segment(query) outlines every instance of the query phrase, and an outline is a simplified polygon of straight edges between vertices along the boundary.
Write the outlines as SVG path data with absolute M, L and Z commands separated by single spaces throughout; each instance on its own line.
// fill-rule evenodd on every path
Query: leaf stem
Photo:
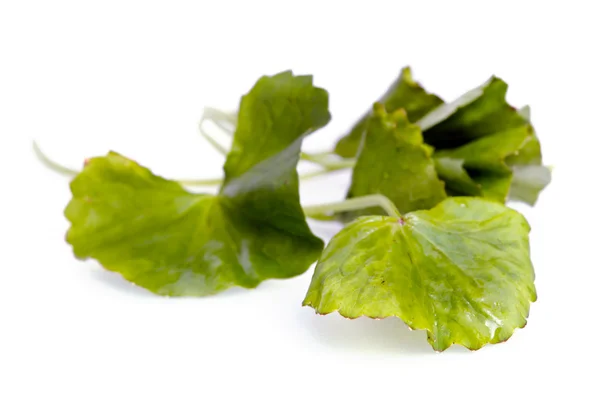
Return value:
M 203 126 L 203 123 L 205 119 L 202 119 L 199 124 L 199 130 L 201 134 L 211 145 L 212 146 L 223 155 L 226 156 L 228 152 L 228 150 L 219 143 L 207 133 Z
M 33 141 L 32 146 L 38 160 L 49 169 L 59 174 L 69 177 L 75 177 L 81 170 L 72 169 L 62 165 L 51 159 L 42 151 L 37 142 Z M 215 186 L 220 184 L 223 182 L 223 178 L 213 178 L 211 179 L 179 179 L 175 181 L 181 184 L 188 186 Z M 300 179 L 305 180 L 327 174 L 336 170 L 323 169 L 307 173 L 303 175 L 300 175 Z
M 49 158 L 40 148 L 36 141 L 33 141 L 32 145 L 35 154 L 39 161 L 51 170 L 59 174 L 66 176 L 73 177 L 77 175 L 79 171 L 69 168 L 58 163 Z
M 327 160 L 331 153 L 309 154 L 301 151 L 300 157 L 301 159 L 318 165 L 326 169 L 331 170 L 336 170 L 355 167 L 355 160 L 349 159 L 336 159 L 332 161 Z
M 301 180 L 308 180 L 313 178 L 316 177 L 324 175 L 337 171 L 338 170 L 328 169 L 320 169 L 322 170 L 317 170 L 312 172 L 308 172 L 299 176 Z
M 394 204 L 386 196 L 379 194 L 374 194 L 360 197 L 352 198 L 339 202 L 327 204 L 310 206 L 304 207 L 304 211 L 306 216 L 317 219 L 331 219 L 331 214 L 341 212 L 358 210 L 373 207 L 380 207 L 386 211 L 390 217 L 394 217 L 401 218 L 401 215 Z
M 216 186 L 220 185 L 223 181 L 223 178 L 214 178 L 212 179 L 182 179 L 174 180 L 177 182 L 181 184 L 181 185 L 192 186 Z
M 223 182 L 223 178 L 214 178 L 216 179 L 199 180 L 191 179 L 177 180 L 180 184 L 191 186 L 206 186 L 217 185 Z M 333 170 L 323 169 L 307 173 L 299 176 L 301 180 L 307 180 L 330 173 L 337 170 Z
M 211 121 L 231 138 L 237 123 L 237 113 L 229 113 L 210 107 L 205 107 L 199 125 L 200 131 L 203 137 L 207 139 L 212 146 L 222 154 L 226 155 L 227 151 L 211 137 L 207 133 L 203 127 L 204 121 Z M 348 168 L 352 168 L 355 164 L 355 160 L 351 159 L 341 159 L 327 160 L 335 153 L 331 152 L 325 152 L 309 154 L 301 151 L 300 157 L 301 159 L 318 165 L 329 170 L 335 170 Z M 224 124 L 229 123 L 233 129 Z
M 209 107 L 205 107 L 203 111 L 202 120 L 206 119 L 211 121 L 221 128 L 227 135 L 232 136 L 237 125 L 237 113 L 233 112 L 225 112 L 221 110 L 215 108 Z M 234 128 L 230 128 L 224 124 L 227 123 Z
M 42 151 L 37 142 L 33 141 L 33 149 L 39 161 L 49 169 L 59 174 L 69 177 L 74 177 L 82 171 L 73 169 L 72 169 L 62 165 L 51 159 Z M 179 184 L 190 186 L 210 186 L 222 184 L 222 178 L 215 178 L 213 179 L 203 179 L 205 180 L 188 179 L 176 180 Z
M 303 208 L 306 216 L 316 219 L 323 220 L 334 220 L 333 213 L 356 210 L 372 207 L 382 207 L 390 216 L 399 218 L 402 216 L 393 203 L 386 197 L 379 194 L 348 199 L 341 202 L 319 205 L 308 206 Z M 64 166 L 51 159 L 42 151 L 37 142 L 33 141 L 32 146 L 38 160 L 48 168 L 53 171 L 59 174 L 70 177 L 75 177 L 80 171 Z M 212 179 L 182 179 L 176 181 L 183 185 L 192 186 L 210 186 L 219 185 L 223 181 L 222 177 Z M 326 174 L 343 168 L 343 167 L 331 169 L 327 168 L 308 173 L 300 176 L 301 180 L 305 180 Z M 208 141 L 211 142 L 210 136 Z

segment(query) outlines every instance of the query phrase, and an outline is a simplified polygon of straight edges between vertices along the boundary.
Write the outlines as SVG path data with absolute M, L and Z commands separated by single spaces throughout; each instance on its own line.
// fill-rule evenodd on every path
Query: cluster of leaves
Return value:
M 525 111 L 516 111 L 505 102 L 506 83 L 495 78 L 448 105 L 413 81 L 407 67 L 389 90 L 338 144 L 334 152 L 343 157 L 356 157 L 348 200 L 338 205 L 326 205 L 316 212 L 300 207 L 298 166 L 303 138 L 329 123 L 328 92 L 312 85 L 312 76 L 294 76 L 290 71 L 261 78 L 241 100 L 233 140 L 224 165 L 225 177 L 217 195 L 189 193 L 180 183 L 154 175 L 150 170 L 115 152 L 91 159 L 71 183 L 73 197 L 64 212 L 71 225 L 66 237 L 78 259 L 95 258 L 108 270 L 119 272 L 124 278 L 155 293 L 170 296 L 206 296 L 234 286 L 253 288 L 265 279 L 293 277 L 303 273 L 318 259 L 318 263 L 304 303 L 323 315 L 335 311 L 348 318 L 398 316 L 412 328 L 426 330 L 433 349 L 442 351 L 455 342 L 472 349 L 509 339 L 515 328 L 525 326 L 530 304 L 535 299 L 534 274 L 529 254 L 528 225 L 522 214 L 503 206 L 508 197 L 534 203 L 550 176 L 541 164 L 540 146 Z M 323 250 L 323 242 L 311 232 L 305 215 L 319 217 L 319 212 L 342 211 L 341 220 L 350 221 Z M 385 202 L 386 214 L 374 205 Z
M 550 182 L 550 170 L 542 165 L 541 147 L 530 120 L 528 106 L 518 111 L 506 102 L 507 83 L 494 76 L 482 85 L 468 92 L 453 102 L 445 104 L 440 98 L 427 92 L 413 80 L 409 68 L 404 68 L 398 78 L 376 105 L 374 111 L 366 115 L 336 145 L 335 152 L 342 157 L 358 157 L 349 197 L 379 192 L 391 198 L 403 213 L 431 207 L 449 196 L 478 196 L 505 203 L 509 198 L 534 205 L 542 189 Z M 371 172 L 376 167 L 378 172 Z M 392 175 L 390 169 L 396 170 Z

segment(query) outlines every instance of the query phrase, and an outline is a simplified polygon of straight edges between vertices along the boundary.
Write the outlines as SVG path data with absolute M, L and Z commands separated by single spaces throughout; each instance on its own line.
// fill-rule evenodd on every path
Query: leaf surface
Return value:
M 366 316 L 375 318 L 398 317 L 412 328 L 426 330 L 429 342 L 435 350 L 443 351 L 453 344 L 461 344 L 474 351 L 489 343 L 497 343 L 507 340 L 517 328 L 525 326 L 531 302 L 535 301 L 534 272 L 530 259 L 528 233 L 529 225 L 519 213 L 500 204 L 477 198 L 449 198 L 430 210 L 418 211 L 406 215 L 401 219 L 385 216 L 372 216 L 362 217 L 348 225 L 333 238 L 324 251 L 315 269 L 312 281 L 303 304 L 313 307 L 319 315 L 337 311 L 348 319 Z
M 517 165 L 513 167 L 513 178 L 509 193 L 509 198 L 513 200 L 520 201 L 533 205 L 535 204 L 541 192 L 551 181 L 551 172 L 549 168 L 541 165 L 529 165 L 521 166 Z
M 530 123 L 522 126 L 482 137 L 455 149 L 438 150 L 434 153 L 436 168 L 439 176 L 446 184 L 447 191 L 452 195 L 465 195 L 486 197 L 503 203 L 510 199 L 526 202 L 533 206 L 540 192 L 550 181 L 549 169 L 540 165 L 542 161 L 540 144 Z
M 436 107 L 443 103 L 441 99 L 435 95 L 427 92 L 424 88 L 413 79 L 410 67 L 406 67 L 401 70 L 400 75 L 392 84 L 381 98 L 377 102 L 384 104 L 386 110 L 391 113 L 401 108 L 405 110 L 410 121 L 414 122 L 422 117 Z M 343 157 L 354 157 L 356 156 L 365 132 L 370 114 L 370 110 L 361 117 L 361 118 L 352 128 L 350 132 L 338 142 L 335 149 L 335 153 Z
M 444 181 L 446 191 L 449 196 L 459 196 L 463 195 L 470 196 L 482 196 L 482 187 L 468 173 L 464 166 L 464 160 L 459 158 L 445 157 L 434 157 L 436 171 L 440 179 Z
M 456 149 L 442 150 L 435 152 L 435 156 L 439 158 L 447 157 L 462 160 L 464 168 L 487 172 L 501 175 L 510 173 L 511 169 L 506 163 L 506 159 L 517 154 L 530 140 L 534 140 L 533 130 L 530 125 L 523 125 L 523 126 L 500 132 L 477 139 Z
M 95 258 L 106 268 L 120 273 L 128 280 L 161 295 L 210 295 L 235 285 L 250 288 L 269 278 L 286 278 L 301 274 L 316 260 L 323 247 L 323 242 L 311 233 L 299 202 L 297 165 L 302 138 L 329 122 L 328 96 L 325 90 L 313 86 L 311 76 L 293 76 L 289 71 L 274 76 L 261 78 L 241 101 L 238 124 L 232 148 L 225 165 L 225 180 L 219 195 L 192 194 L 177 183 L 152 174 L 149 170 L 116 153 L 93 159 L 71 183 L 73 198 L 64 212 L 71 224 L 66 238 L 79 258 Z
M 423 131 L 425 142 L 433 146 L 437 149 L 455 148 L 487 135 L 508 130 L 528 124 L 528 120 L 521 115 L 518 111 L 507 103 L 505 98 L 508 87 L 504 81 L 496 77 L 492 77 L 482 85 L 466 93 L 454 101 L 437 107 L 416 122 Z
M 405 111 L 401 109 L 391 114 L 387 113 L 382 104 L 376 104 L 368 122 L 364 145 L 360 153 L 353 171 L 351 186 L 347 197 L 356 197 L 374 194 L 382 194 L 389 198 L 396 206 L 400 212 L 404 213 L 419 209 L 431 208 L 446 197 L 443 183 L 439 180 L 431 154 L 431 150 L 424 145 L 420 129 L 415 125 L 409 122 Z M 383 213 L 380 209 L 374 208 L 352 213 L 354 215 Z

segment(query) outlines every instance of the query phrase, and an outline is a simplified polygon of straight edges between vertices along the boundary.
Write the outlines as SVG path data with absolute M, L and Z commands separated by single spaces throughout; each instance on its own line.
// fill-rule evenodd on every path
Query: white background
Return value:
M 597 396 L 599 312 L 598 169 L 600 63 L 597 58 L 600 30 L 593 1 L 544 2 L 372 1 L 210 1 L 0 1 L 0 234 L 0 396 L 215 396 L 226 395 L 305 396 L 370 394 L 377 395 L 547 395 Z M 533 120 L 542 142 L 546 162 L 555 166 L 554 180 L 534 209 L 518 205 L 532 225 L 531 241 L 539 299 L 532 307 L 529 324 L 506 343 L 472 352 L 456 346 L 441 354 L 433 353 L 421 331 L 410 332 L 399 320 L 346 320 L 334 314 L 322 318 L 301 304 L 313 271 L 291 280 L 266 282 L 254 291 L 235 289 L 204 299 L 168 299 L 154 296 L 101 269 L 95 262 L 77 262 L 63 238 L 68 225 L 61 212 L 69 199 L 68 180 L 43 168 L 32 155 L 31 140 L 36 138 L 49 155 L 75 168 L 86 158 L 114 149 L 168 177 L 218 177 L 223 159 L 198 136 L 196 126 L 205 104 L 232 109 L 259 76 L 288 69 L 315 75 L 315 83 L 329 90 L 333 122 L 306 141 L 307 150 L 327 149 L 381 93 L 407 63 L 413 67 L 414 78 L 449 101 L 495 74 L 510 83 L 509 100 L 516 106 L 531 104 Z M 330 202 L 344 197 L 349 175 L 340 173 L 302 185 L 304 203 Z M 340 226 L 315 225 L 315 233 L 329 239 Z

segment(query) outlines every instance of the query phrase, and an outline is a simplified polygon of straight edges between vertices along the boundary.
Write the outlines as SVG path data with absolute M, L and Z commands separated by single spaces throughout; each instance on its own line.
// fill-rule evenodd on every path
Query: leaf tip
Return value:
M 412 71 L 411 67 L 407 65 L 401 69 L 401 79 L 411 85 L 416 85 L 416 83 L 413 78 L 412 75 Z
M 375 102 L 373 105 L 373 113 L 378 116 L 384 116 L 386 113 L 385 106 L 383 103 L 379 102 Z

